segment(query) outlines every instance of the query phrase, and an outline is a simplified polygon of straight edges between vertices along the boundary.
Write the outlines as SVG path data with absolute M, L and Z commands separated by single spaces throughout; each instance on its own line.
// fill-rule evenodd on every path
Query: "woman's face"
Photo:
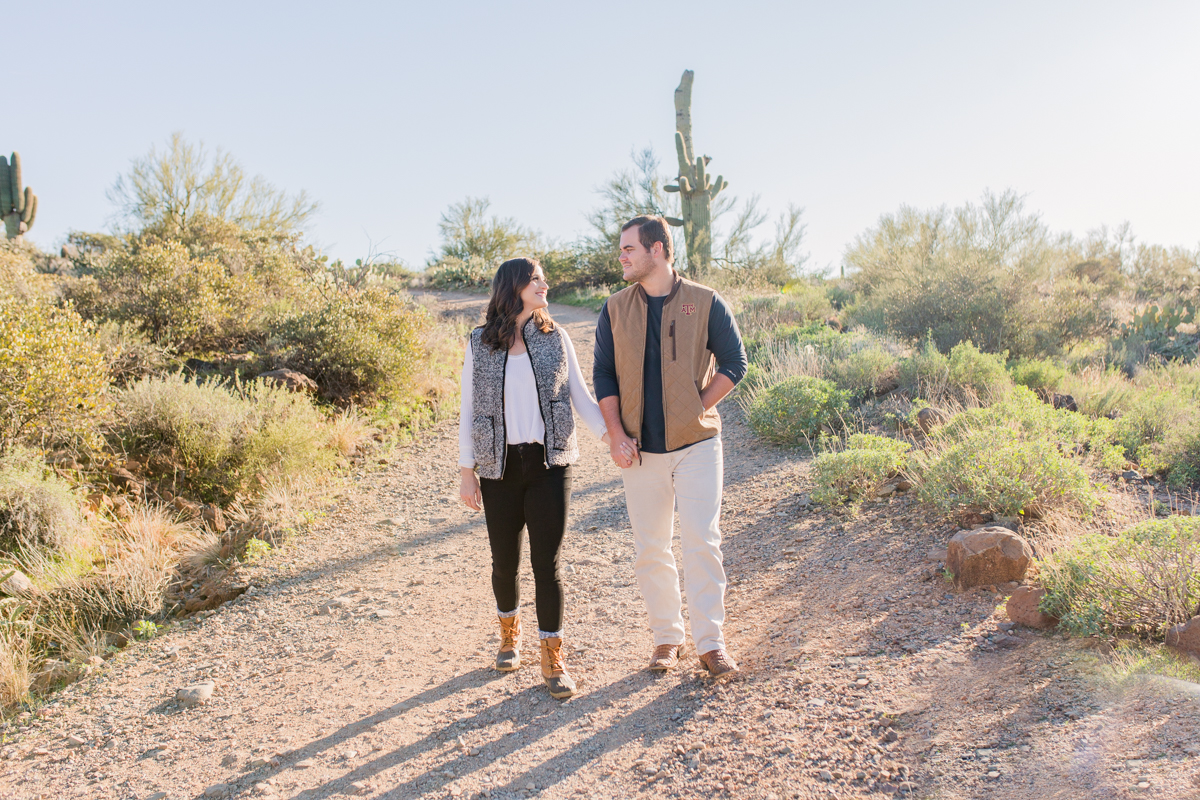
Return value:
M 521 291 L 519 295 L 523 303 L 523 311 L 528 312 L 549 306 L 546 297 L 548 285 L 542 269 L 539 265 L 534 270 L 530 281 Z

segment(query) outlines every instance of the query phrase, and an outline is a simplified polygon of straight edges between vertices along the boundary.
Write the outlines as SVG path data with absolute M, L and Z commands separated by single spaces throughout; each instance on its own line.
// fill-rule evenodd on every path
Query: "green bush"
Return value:
M 1025 515 L 1038 519 L 1048 511 L 1057 509 L 1083 515 L 1089 514 L 1096 504 L 1095 493 L 1081 464 L 1064 455 L 1053 443 L 1044 439 L 1028 439 L 1013 427 L 986 426 L 957 431 L 957 437 L 937 440 L 933 447 L 914 455 L 914 465 L 921 499 L 948 514 L 968 510 L 1006 516 Z
M 753 337 L 765 332 L 771 332 L 783 327 L 801 327 L 814 323 L 827 330 L 831 330 L 822 322 L 833 313 L 833 308 L 821 290 L 807 281 L 792 281 L 782 290 L 774 294 L 748 296 L 735 303 L 735 312 L 739 327 L 744 336 Z
M 992 402 L 1005 394 L 1011 385 L 1005 365 L 1006 354 L 995 355 L 982 352 L 968 339 L 955 345 L 949 352 L 949 385 L 964 399 L 977 399 L 984 402 Z
M 830 381 L 806 376 L 797 376 L 786 379 L 767 388 L 756 397 L 750 406 L 748 416 L 751 427 L 762 438 L 782 444 L 810 443 L 824 432 L 832 432 L 842 427 L 842 418 L 848 411 L 848 396 Z
M 839 358 L 834 358 L 826 362 L 824 366 L 825 377 L 833 381 L 839 388 L 857 397 L 861 397 L 886 393 L 898 386 L 898 358 L 877 345 L 871 345 Z
M 1066 370 L 1050 359 L 1019 359 L 1008 365 L 1009 375 L 1014 383 L 1035 390 L 1056 391 L 1066 376 Z
M 466 258 L 446 257 L 431 265 L 425 271 L 425 284 L 434 288 L 446 290 L 459 289 L 489 289 L 500 262 L 487 261 L 477 256 L 470 256 Z
M 928 339 L 908 357 L 902 360 L 899 366 L 899 376 L 902 389 L 914 397 L 935 401 L 943 397 L 949 385 L 949 358 L 939 351 L 932 338 Z
M 1082 414 L 1054 408 L 1040 400 L 1034 392 L 1024 387 L 1016 387 L 1004 399 L 990 406 L 966 410 L 956 415 L 936 432 L 936 437 L 940 442 L 958 441 L 981 429 L 992 428 L 1008 428 L 1024 440 L 1049 442 L 1061 452 L 1088 460 L 1111 472 L 1124 468 L 1124 448 L 1119 444 L 1114 421 L 1104 418 L 1093 419 Z
M 66 550 L 84 526 L 79 502 L 67 483 L 56 476 L 35 453 L 17 447 L 0 456 L 0 550 L 11 553 L 39 549 Z M 0 576 L 5 568 L 0 563 Z
M 95 326 L 95 341 L 107 365 L 109 374 L 113 382 L 121 386 L 156 373 L 165 371 L 169 362 L 171 350 L 150 340 L 135 324 L 106 321 Z
M 177 241 L 167 241 L 120 251 L 95 270 L 95 287 L 92 293 L 79 295 L 81 305 L 90 315 L 141 325 L 155 342 L 196 344 L 223 335 L 242 309 L 241 300 L 254 295 L 247 283 L 228 274 L 220 262 L 213 258 L 194 258 L 185 245 Z
M 1008 351 L 1021 357 L 1055 352 L 1072 342 L 1105 334 L 1112 321 L 1102 300 L 1111 291 L 1101 283 L 1085 280 L 1068 280 L 1061 274 L 1078 256 L 1070 243 L 1055 238 L 1012 190 L 1001 194 L 986 193 L 981 203 L 923 211 L 908 207 L 882 217 L 877 225 L 858 237 L 845 255 L 845 266 L 856 291 L 857 302 L 846 311 L 851 321 L 916 342 L 929 335 L 943 353 L 963 341 L 973 341 L 986 352 Z
M 422 357 L 421 337 L 429 322 L 428 312 L 401 296 L 376 287 L 339 291 L 317 301 L 300 313 L 284 320 L 273 330 L 272 345 L 277 350 L 276 363 L 306 374 L 317 382 L 324 396 L 341 404 L 352 403 L 367 405 L 380 401 L 401 399 L 411 390 L 410 379 Z
M 179 375 L 141 380 L 119 393 L 117 433 L 129 451 L 148 456 L 148 463 L 154 464 L 156 455 L 164 458 L 174 471 L 158 477 L 182 481 L 207 499 L 225 501 L 238 492 L 253 492 L 271 478 L 296 478 L 331 467 L 337 457 L 328 446 L 329 437 L 325 418 L 304 395 L 258 382 L 248 385 L 193 382 Z
M 1117 437 L 1126 451 L 1134 456 L 1142 468 L 1149 472 L 1167 475 L 1174 485 L 1182 487 L 1195 480 L 1195 467 L 1200 458 L 1197 443 L 1200 439 L 1200 404 L 1190 401 L 1173 388 L 1163 387 L 1148 387 L 1134 392 L 1116 422 Z
M 1082 636 L 1126 630 L 1162 638 L 1168 627 L 1191 618 L 1200 602 L 1200 518 L 1174 516 L 1159 520 L 1151 520 L 1137 524 L 1114 537 L 1097 533 L 1080 537 L 1042 561 L 1040 576 L 1047 592 L 1042 601 L 1042 610 L 1059 618 L 1063 627 Z
M 812 496 L 815 502 L 834 506 L 845 501 L 855 502 L 872 496 L 888 480 L 904 469 L 911 446 L 905 442 L 868 434 L 854 434 L 848 438 L 845 450 L 821 454 L 813 461 L 813 477 L 816 487 Z
M 79 442 L 97 444 L 97 423 L 107 408 L 108 375 L 106 365 L 87 325 L 70 307 L 55 307 L 42 302 L 27 302 L 11 297 L 0 297 L 0 449 L 19 440 L 48 444 Z

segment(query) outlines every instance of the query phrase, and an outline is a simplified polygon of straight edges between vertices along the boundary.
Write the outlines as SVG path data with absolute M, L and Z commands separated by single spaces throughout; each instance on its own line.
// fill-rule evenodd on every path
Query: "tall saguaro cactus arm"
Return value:
M 14 152 L 9 160 L 0 155 L 0 216 L 4 221 L 7 238 L 19 240 L 23 234 L 31 228 L 35 220 L 38 199 L 29 186 L 22 188 L 21 160 L 18 153 Z
M 667 191 L 680 193 L 682 218 L 668 218 L 670 224 L 683 227 L 690 271 L 695 275 L 707 271 L 712 262 L 711 208 L 716 196 L 729 185 L 720 174 L 713 182 L 706 169 L 710 160 L 709 156 L 696 156 L 692 138 L 691 113 L 691 94 L 694 77 L 693 71 L 685 69 L 679 86 L 675 91 L 676 127 L 675 139 L 679 168 L 677 183 L 663 187 Z

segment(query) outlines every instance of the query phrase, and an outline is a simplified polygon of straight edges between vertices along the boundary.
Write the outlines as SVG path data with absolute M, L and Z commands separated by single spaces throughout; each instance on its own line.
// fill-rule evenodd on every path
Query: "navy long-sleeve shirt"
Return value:
M 662 311 L 666 297 L 647 297 L 647 327 L 644 363 L 644 406 L 640 445 L 641 450 L 650 453 L 666 453 L 666 427 L 663 403 L 661 348 Z M 736 385 L 746 375 L 748 360 L 738 328 L 730 307 L 719 295 L 714 293 L 708 324 L 707 349 L 714 354 L 718 372 L 725 375 Z M 593 383 L 597 399 L 619 395 L 611 321 L 606 303 L 601 310 L 595 337 Z

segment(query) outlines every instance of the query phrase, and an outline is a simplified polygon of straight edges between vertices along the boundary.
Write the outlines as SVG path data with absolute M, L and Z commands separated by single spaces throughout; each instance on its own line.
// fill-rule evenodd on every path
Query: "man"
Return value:
M 723 635 L 725 577 L 718 524 L 723 480 L 721 421 L 715 407 L 745 375 L 748 360 L 731 309 L 714 290 L 682 278 L 673 270 L 673 244 L 667 222 L 660 216 L 637 216 L 622 227 L 619 256 L 625 280 L 635 283 L 610 297 L 601 311 L 596 333 L 593 382 L 610 437 L 610 453 L 621 470 L 636 550 L 635 573 L 647 607 L 655 648 L 648 668 L 661 672 L 677 666 L 685 636 L 678 574 L 671 547 L 674 509 L 678 501 L 681 546 L 693 641 L 702 664 L 714 678 L 738 671 L 727 652 Z

